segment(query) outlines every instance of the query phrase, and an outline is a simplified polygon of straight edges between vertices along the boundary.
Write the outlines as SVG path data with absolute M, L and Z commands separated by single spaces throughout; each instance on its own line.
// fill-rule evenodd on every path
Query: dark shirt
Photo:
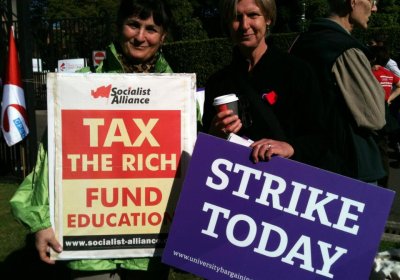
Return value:
M 294 155 L 292 159 L 318 166 L 322 152 L 318 150 L 324 142 L 323 124 L 321 123 L 318 85 L 314 74 L 309 66 L 301 60 L 268 45 L 268 49 L 252 70 L 248 73 L 248 63 L 238 50 L 234 49 L 233 58 L 231 64 L 211 76 L 208 81 L 205 88 L 205 99 L 203 121 L 203 131 L 208 132 L 212 120 L 216 112 L 212 104 L 214 97 L 235 92 L 239 97 L 239 115 L 244 126 L 238 134 L 254 140 L 259 140 L 263 138 L 268 138 L 289 142 L 294 148 Z M 265 98 L 265 94 L 276 94 L 276 102 L 272 104 Z
M 354 73 L 350 73 L 339 80 L 339 75 L 333 71 L 340 65 L 339 61 L 345 60 L 344 54 L 354 52 L 353 59 L 359 52 L 367 60 L 361 52 L 367 52 L 366 48 L 341 26 L 332 20 L 326 19 L 318 19 L 311 24 L 309 30 L 300 36 L 292 47 L 291 53 L 307 61 L 317 74 L 322 91 L 321 92 L 325 114 L 324 118 L 329 136 L 326 158 L 320 167 L 334 172 L 368 182 L 377 180 L 386 175 L 382 165 L 379 150 L 374 138 L 375 132 L 371 129 L 359 125 L 354 118 L 354 110 L 350 110 L 349 104 L 363 101 L 361 97 L 363 93 L 369 95 L 378 94 L 378 92 L 370 92 L 372 87 L 367 87 L 366 93 L 358 89 L 367 84 L 360 84 L 356 87 L 349 87 L 345 89 L 339 85 L 364 82 L 355 78 L 361 76 L 361 67 Z M 359 109 L 374 117 L 373 111 L 365 106 Z M 355 102 L 346 102 L 344 95 L 348 100 L 351 96 Z M 376 82 L 370 72 L 372 82 Z M 370 67 L 363 67 L 367 70 L 371 71 Z M 345 65 L 351 62 L 341 63 Z M 348 65 L 347 69 L 352 69 Z M 349 83 L 347 79 L 352 79 Z M 382 106 L 384 101 L 382 96 Z

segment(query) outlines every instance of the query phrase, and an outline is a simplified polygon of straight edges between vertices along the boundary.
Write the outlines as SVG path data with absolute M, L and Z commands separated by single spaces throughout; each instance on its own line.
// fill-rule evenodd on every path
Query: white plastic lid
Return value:
M 238 100 L 238 96 L 237 98 L 236 94 L 228 94 L 226 95 L 220 96 L 215 98 L 213 104 L 215 106 L 222 105 L 220 104 L 225 104 L 236 101 Z

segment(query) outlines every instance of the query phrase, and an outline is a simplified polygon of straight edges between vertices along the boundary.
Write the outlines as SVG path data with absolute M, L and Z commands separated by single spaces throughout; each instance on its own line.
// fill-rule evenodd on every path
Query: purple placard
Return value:
M 250 149 L 206 134 L 199 134 L 162 258 L 165 263 L 208 279 L 239 279 L 243 280 L 258 279 L 368 279 L 395 193 L 392 191 L 368 184 L 294 161 L 276 157 L 270 161 L 255 164 L 250 161 Z

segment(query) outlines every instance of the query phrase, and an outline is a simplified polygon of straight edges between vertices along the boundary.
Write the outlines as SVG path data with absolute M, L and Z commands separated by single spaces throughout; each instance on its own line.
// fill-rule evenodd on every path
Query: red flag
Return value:
M 14 29 L 12 25 L 10 30 L 9 39 L 9 50 L 8 61 L 3 90 L 1 117 L 1 126 L 3 134 L 8 146 L 11 146 L 23 140 L 29 134 L 28 121 L 23 88 L 21 79 L 19 62 L 18 59 L 18 54 L 14 37 Z

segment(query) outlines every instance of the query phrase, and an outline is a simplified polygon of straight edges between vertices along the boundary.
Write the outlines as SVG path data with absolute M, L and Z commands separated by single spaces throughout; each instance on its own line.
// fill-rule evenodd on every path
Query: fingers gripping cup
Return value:
M 217 110 L 219 112 L 227 110 L 232 110 L 234 115 L 238 115 L 238 97 L 235 95 L 237 94 L 230 94 L 221 96 L 215 98 L 213 104 Z

